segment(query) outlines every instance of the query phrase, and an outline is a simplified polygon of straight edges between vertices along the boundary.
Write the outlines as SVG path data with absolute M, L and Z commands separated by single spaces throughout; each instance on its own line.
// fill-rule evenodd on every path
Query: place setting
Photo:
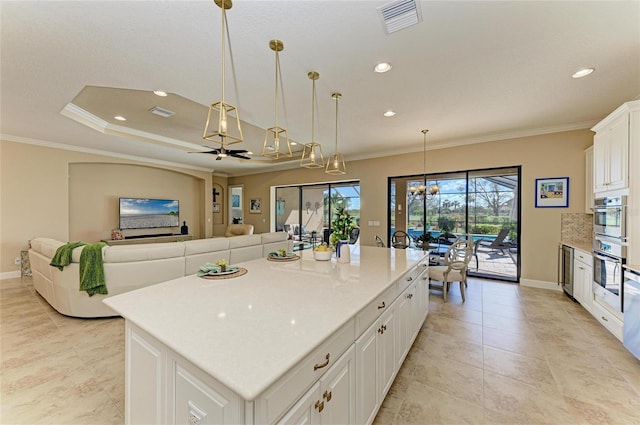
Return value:
M 226 260 L 220 260 L 215 263 L 208 262 L 201 266 L 200 267 L 196 274 L 200 277 L 206 279 L 226 279 L 241 276 L 247 273 L 247 269 L 237 266 L 229 265 Z
M 301 258 L 298 255 L 292 252 L 288 252 L 283 248 L 276 251 L 270 252 L 267 256 L 267 260 L 277 262 L 297 261 Z

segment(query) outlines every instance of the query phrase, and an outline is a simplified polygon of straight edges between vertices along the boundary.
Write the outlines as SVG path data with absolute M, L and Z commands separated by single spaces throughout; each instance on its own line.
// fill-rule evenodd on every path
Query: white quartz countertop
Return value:
M 247 269 L 247 274 L 235 278 L 215 280 L 205 279 L 192 275 L 107 298 L 103 301 L 126 319 L 145 331 L 247 400 L 253 400 L 387 288 L 424 257 L 424 252 L 410 249 L 402 250 L 362 246 L 351 246 L 351 263 L 336 263 L 335 257 L 329 262 L 315 261 L 310 250 L 299 252 L 301 260 L 289 262 L 275 262 L 262 259 L 236 264 Z

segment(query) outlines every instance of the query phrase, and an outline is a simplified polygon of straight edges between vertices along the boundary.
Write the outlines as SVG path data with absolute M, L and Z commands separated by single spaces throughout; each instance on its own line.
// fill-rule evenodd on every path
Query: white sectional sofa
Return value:
M 54 239 L 39 237 L 30 241 L 29 257 L 32 271 L 34 287 L 57 311 L 65 315 L 77 317 L 108 317 L 118 315 L 102 302 L 104 298 L 195 273 L 202 264 L 223 259 L 234 265 L 242 262 L 267 256 L 269 252 L 275 251 L 281 248 L 291 251 L 293 244 L 285 232 L 268 233 L 222 238 L 203 239 L 180 242 L 107 246 L 102 249 L 106 285 L 109 295 L 94 295 L 90 298 L 85 291 L 79 291 L 79 261 L 83 246 L 73 250 L 71 263 L 62 270 L 49 265 L 58 248 L 66 243 Z

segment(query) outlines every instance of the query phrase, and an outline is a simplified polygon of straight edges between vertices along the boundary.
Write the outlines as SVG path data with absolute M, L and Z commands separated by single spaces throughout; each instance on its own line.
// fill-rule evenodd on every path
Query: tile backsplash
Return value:
M 561 240 L 566 241 L 571 241 L 579 243 L 586 243 L 590 244 L 592 242 L 593 234 L 593 216 L 585 213 L 563 213 L 561 216 Z

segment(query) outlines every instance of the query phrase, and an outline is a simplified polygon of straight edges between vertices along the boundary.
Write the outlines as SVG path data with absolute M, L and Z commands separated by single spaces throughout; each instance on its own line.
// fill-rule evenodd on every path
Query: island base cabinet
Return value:
M 211 424 L 235 424 L 244 422 L 244 402 L 239 396 L 207 375 L 148 334 L 127 321 L 126 326 L 126 356 L 125 377 L 126 381 L 125 422 L 130 425 L 149 424 L 188 424 L 192 423 Z
M 376 322 L 362 334 L 356 342 L 356 367 L 357 381 L 356 408 L 356 420 L 358 424 L 371 424 L 385 396 L 392 384 L 397 370 L 395 356 L 397 347 L 396 342 L 396 318 L 393 306 L 386 310 Z
M 126 424 L 159 424 L 165 422 L 163 408 L 164 404 L 163 395 L 165 376 L 165 367 L 166 355 L 160 343 L 145 333 L 132 326 L 127 321 L 125 347 L 126 354 L 125 377 L 127 394 L 125 404 L 126 415 L 125 420 Z M 137 395 L 134 401 L 130 395 Z
M 338 424 L 351 425 L 355 424 L 355 359 L 353 345 L 327 372 L 296 404 L 277 424 L 282 425 L 307 425 L 316 424 L 325 425 Z

